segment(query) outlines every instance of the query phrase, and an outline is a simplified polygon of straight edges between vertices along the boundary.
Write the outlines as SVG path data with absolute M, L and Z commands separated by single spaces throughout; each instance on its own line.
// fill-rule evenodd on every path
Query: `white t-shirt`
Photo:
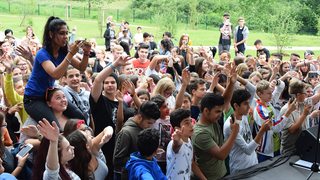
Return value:
M 138 34 L 140 33 L 136 33 L 134 37 L 135 42 L 139 42 L 138 43 L 143 41 L 143 34 L 142 33 Z M 137 47 L 137 44 L 136 45 Z
M 159 71 L 158 73 L 155 69 L 152 70 L 148 67 L 145 73 L 146 77 L 148 77 L 152 74 L 156 74 L 160 79 L 162 75 Z
M 178 153 L 176 154 L 173 150 L 172 148 L 173 140 L 170 141 L 167 148 L 167 171 L 166 176 L 168 180 L 183 180 L 190 179 L 191 173 L 191 169 L 193 154 L 193 148 L 190 140 L 188 137 L 188 143 L 184 142 L 183 143 Z
M 258 164 L 257 154 L 256 156 L 255 150 L 259 145 L 253 139 L 251 131 L 248 123 L 248 119 L 247 114 L 246 116 L 242 116 L 242 120 L 235 120 L 239 122 L 239 132 L 236 138 L 236 140 L 229 155 L 230 157 L 230 165 L 229 163 L 231 175 L 232 174 L 238 171 L 252 166 Z M 231 116 L 225 121 L 224 126 L 224 136 L 226 140 L 228 139 L 231 134 L 230 122 Z

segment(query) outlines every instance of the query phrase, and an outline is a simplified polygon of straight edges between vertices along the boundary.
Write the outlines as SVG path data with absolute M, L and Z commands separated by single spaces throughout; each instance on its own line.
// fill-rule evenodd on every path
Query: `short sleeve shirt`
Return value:
M 266 54 L 266 58 L 270 58 L 270 54 L 268 49 L 264 48 L 260 50 L 257 50 L 257 58 L 258 56 L 261 52 L 264 52 Z
M 140 76 L 149 65 L 150 64 L 150 60 L 148 60 L 144 63 L 142 63 L 138 60 L 140 59 L 135 59 L 137 60 L 133 60 L 132 63 L 134 67 L 136 73 L 137 71 L 139 76 Z
M 223 31 L 223 33 L 220 33 L 220 37 L 219 44 L 226 45 L 231 45 L 231 36 L 228 34 L 230 33 L 228 25 L 227 27 L 226 25 Z M 222 23 L 221 25 L 220 23 L 220 28 L 218 29 L 221 29 L 224 25 L 224 23 Z M 231 25 L 231 33 L 233 30 L 233 25 Z
M 55 82 L 55 79 L 50 76 L 44 69 L 41 64 L 45 61 L 50 61 L 57 67 L 64 59 L 66 55 L 61 51 L 59 49 L 59 55 L 57 59 L 50 55 L 46 47 L 44 47 L 38 51 L 35 57 L 33 69 L 31 76 L 29 80 L 25 89 L 25 95 L 32 96 L 40 97 L 44 97 L 46 92 L 46 89 L 53 86 Z
M 195 161 L 204 175 L 207 179 L 219 179 L 223 177 L 227 172 L 225 165 L 225 161 L 223 160 L 219 160 L 210 155 L 208 152 L 210 150 L 216 145 L 217 145 L 221 147 L 223 143 L 223 136 L 221 132 L 221 129 L 218 123 L 212 123 L 208 125 L 200 124 L 201 123 L 196 123 L 194 127 L 194 134 L 191 138 L 193 143 L 193 147 L 195 155 Z M 197 178 L 192 172 L 192 177 L 197 179 Z

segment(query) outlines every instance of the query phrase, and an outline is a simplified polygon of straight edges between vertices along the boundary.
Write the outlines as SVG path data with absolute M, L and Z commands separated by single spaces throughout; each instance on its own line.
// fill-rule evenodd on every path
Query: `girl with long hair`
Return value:
M 52 127 L 47 120 L 43 119 L 43 122 L 40 121 L 38 127 L 41 133 L 44 137 L 41 142 L 40 147 L 41 150 L 37 154 L 36 160 L 33 167 L 33 174 L 31 178 L 33 180 L 81 180 L 77 175 L 68 168 L 68 161 L 74 158 L 74 147 L 70 145 L 70 144 L 66 138 L 59 134 L 59 128 L 55 122 L 52 122 Z
M 189 38 L 189 34 L 182 34 L 182 36 L 180 38 L 179 43 L 179 47 L 181 51 L 181 54 L 183 57 L 186 65 L 188 65 L 189 56 L 190 54 L 188 52 L 189 45 L 188 44 L 190 39 Z
M 166 78 L 161 79 L 157 84 L 155 89 L 152 94 L 152 97 L 156 95 L 157 94 L 159 94 L 166 98 L 166 100 L 170 109 L 174 108 L 175 104 L 175 98 L 173 97 L 173 93 L 175 89 L 175 86 L 172 80 L 171 79 L 166 77 Z
M 196 72 L 199 76 L 199 77 L 204 79 L 208 69 L 208 62 L 205 58 L 201 57 L 199 57 L 195 63 L 196 71 Z
M 108 168 L 106 164 L 100 159 L 99 155 L 99 151 L 103 145 L 109 141 L 113 134 L 113 129 L 111 126 L 107 126 L 99 135 L 94 138 L 92 137 L 91 133 L 85 133 L 87 132 L 77 130 L 67 136 L 67 138 L 71 145 L 75 147 L 74 153 L 75 157 L 68 163 L 73 171 L 83 180 L 91 180 L 97 179 L 95 180 L 105 179 L 108 173 Z
M 55 80 L 60 79 L 70 65 L 81 71 L 85 71 L 88 64 L 88 57 L 90 53 L 91 46 L 89 42 L 83 44 L 80 40 L 67 46 L 68 42 L 68 27 L 66 22 L 57 17 L 51 16 L 47 21 L 44 30 L 42 49 L 37 52 L 34 62 L 34 68 L 25 90 L 24 101 L 24 106 L 26 111 L 31 117 L 37 121 L 39 121 L 46 117 L 50 122 L 55 121 L 60 129 L 61 130 L 60 126 L 53 112 L 47 105 L 45 100 L 46 90 L 48 88 L 53 87 Z M 70 118 L 74 118 L 85 119 L 83 114 L 76 106 L 71 103 L 69 103 L 65 112 L 63 113 Z M 73 56 L 78 52 L 80 47 L 83 47 L 84 53 L 83 59 L 81 61 Z

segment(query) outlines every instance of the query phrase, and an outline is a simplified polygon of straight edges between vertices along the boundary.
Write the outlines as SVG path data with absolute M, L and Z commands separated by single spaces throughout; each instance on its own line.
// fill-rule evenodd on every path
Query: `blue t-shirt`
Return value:
M 0 180 L 17 180 L 14 176 L 8 173 L 2 173 L 0 176 Z
M 56 67 L 63 61 L 65 57 L 64 53 L 60 50 L 59 49 L 59 54 L 58 59 L 56 59 L 52 56 L 49 53 L 46 49 L 46 46 L 38 51 L 35 57 L 33 69 L 31 76 L 29 80 L 25 89 L 25 93 L 24 94 L 29 96 L 44 97 L 46 92 L 46 88 L 53 87 L 55 80 L 55 79 L 50 76 L 44 69 L 41 64 L 42 62 L 47 61 L 51 61 Z

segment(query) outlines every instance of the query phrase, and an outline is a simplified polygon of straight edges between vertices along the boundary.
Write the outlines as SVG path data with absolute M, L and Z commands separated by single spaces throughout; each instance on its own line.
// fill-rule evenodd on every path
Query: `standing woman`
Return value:
M 53 87 L 55 80 L 59 79 L 61 78 L 70 64 L 80 71 L 85 71 L 88 63 L 88 57 L 90 53 L 91 45 L 87 42 L 83 48 L 84 50 L 84 55 L 81 61 L 73 56 L 79 51 L 79 47 L 83 45 L 82 42 L 71 43 L 68 50 L 68 27 L 66 22 L 57 17 L 50 16 L 46 24 L 44 30 L 42 49 L 38 51 L 35 57 L 33 71 L 25 89 L 24 101 L 24 106 L 26 111 L 31 117 L 37 121 L 39 121 L 45 118 L 50 122 L 55 121 L 59 127 L 61 132 L 61 128 L 53 112 L 45 102 L 46 92 L 47 89 Z M 68 103 L 67 109 L 64 111 L 64 115 L 70 118 L 74 118 L 85 119 L 81 111 L 71 103 Z
M 39 44 L 39 38 L 35 35 L 34 28 L 33 30 L 32 26 L 28 26 L 26 29 L 26 36 L 22 37 L 21 42 L 22 42 L 21 44 L 22 46 L 27 45 L 29 44 L 32 39 L 35 43 Z
M 181 54 L 184 58 L 186 66 L 188 65 L 189 53 L 187 53 L 188 49 L 189 38 L 189 34 L 183 34 L 180 39 L 179 43 L 179 47 L 181 51 Z

